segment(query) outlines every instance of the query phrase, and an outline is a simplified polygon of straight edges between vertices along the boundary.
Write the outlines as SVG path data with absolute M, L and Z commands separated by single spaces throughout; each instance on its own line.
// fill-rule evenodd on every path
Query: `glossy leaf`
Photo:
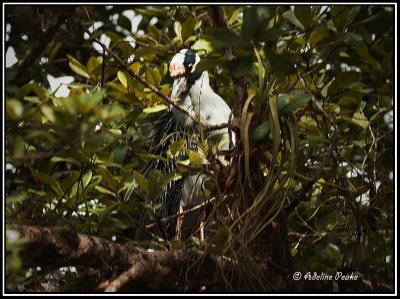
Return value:
M 115 191 L 117 186 L 117 182 L 116 182 L 114 177 L 110 172 L 105 166 L 99 166 L 98 169 L 100 175 L 102 176 L 103 180 L 106 184 L 111 190 Z
M 288 10 L 282 14 L 283 17 L 289 21 L 289 22 L 302 30 L 306 29 L 304 27 L 304 26 L 299 20 L 296 16 L 294 12 L 292 10 Z
M 190 163 L 194 166 L 199 166 L 203 164 L 203 161 L 204 159 L 202 155 L 192 150 L 190 150 L 189 149 L 188 154 L 190 161 Z
M 272 66 L 275 70 L 275 71 L 283 74 L 286 75 L 292 74 L 296 72 L 296 69 L 292 60 L 287 56 L 280 54 L 279 54 L 272 52 L 267 51 L 266 54 L 267 57 Z
M 159 104 L 161 105 L 157 105 L 153 107 L 148 107 L 144 109 L 143 108 L 143 112 L 150 114 L 151 113 L 155 113 L 168 109 L 168 106 L 167 106 L 163 104 Z
M 183 40 L 186 44 L 188 38 L 193 34 L 195 25 L 195 21 L 193 17 L 192 16 L 188 16 L 184 22 L 183 21 L 181 33 L 182 37 L 182 42 Z
M 87 72 L 85 67 L 77 60 L 71 56 L 72 55 L 67 54 L 67 57 L 69 61 L 69 65 L 72 70 L 77 74 L 84 77 L 89 79 L 90 77 L 90 76 Z
M 304 107 L 309 104 L 312 100 L 312 97 L 310 95 L 306 94 L 301 96 L 300 96 L 293 99 L 282 109 L 282 113 L 292 112 L 293 111 L 299 108 Z
M 183 139 L 180 139 L 169 146 L 169 152 L 171 153 L 172 157 L 176 156 L 184 147 L 186 143 L 187 142 Z
M 174 30 L 177 37 L 177 38 L 183 42 L 182 35 L 182 26 L 180 22 L 178 21 L 177 20 L 174 24 Z
M 35 178 L 43 183 L 44 183 L 51 187 L 56 193 L 56 194 L 60 196 L 62 194 L 61 187 L 59 183 L 59 182 L 49 175 L 48 174 L 36 172 L 37 173 L 33 173 L 33 174 Z
M 119 71 L 118 71 L 117 75 L 119 80 L 125 88 L 127 91 L 128 87 L 127 78 L 125 74 L 123 72 Z
M 243 39 L 248 40 L 258 40 L 261 33 L 266 26 L 267 22 L 270 17 L 270 12 L 267 6 L 252 6 L 250 7 L 246 7 L 243 11 L 243 23 L 240 34 Z
M 313 16 L 311 10 L 311 6 L 305 5 L 299 5 L 294 7 L 294 13 L 296 17 L 303 26 L 304 28 L 308 28 L 311 25 Z

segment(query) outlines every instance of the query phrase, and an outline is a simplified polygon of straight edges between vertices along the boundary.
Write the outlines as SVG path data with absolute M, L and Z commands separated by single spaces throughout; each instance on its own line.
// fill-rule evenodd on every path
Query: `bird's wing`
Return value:
M 190 88 L 189 93 L 194 109 L 195 113 L 200 115 L 201 120 L 208 125 L 216 125 L 226 123 L 228 122 L 231 110 L 224 100 L 216 93 L 214 92 L 208 84 L 204 84 L 200 87 L 199 84 L 195 84 Z

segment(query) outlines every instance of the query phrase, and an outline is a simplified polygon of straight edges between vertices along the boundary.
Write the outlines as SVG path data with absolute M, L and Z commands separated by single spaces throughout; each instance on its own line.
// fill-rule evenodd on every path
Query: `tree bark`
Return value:
M 125 291 L 135 291 L 138 286 L 141 291 L 169 292 L 174 291 L 191 291 L 222 292 L 227 290 L 227 285 L 234 285 L 240 290 L 246 290 L 245 286 L 239 284 L 234 278 L 226 282 L 226 274 L 237 271 L 236 263 L 225 257 L 213 255 L 196 250 L 172 250 L 168 251 L 162 250 L 149 251 L 129 244 L 121 244 L 97 237 L 78 233 L 69 226 L 55 227 L 41 227 L 21 225 L 7 225 L 7 229 L 16 231 L 28 240 L 21 254 L 24 266 L 39 266 L 47 269 L 68 266 L 82 267 L 100 270 L 101 274 L 96 284 L 98 288 L 90 291 L 99 291 L 99 289 L 109 292 Z

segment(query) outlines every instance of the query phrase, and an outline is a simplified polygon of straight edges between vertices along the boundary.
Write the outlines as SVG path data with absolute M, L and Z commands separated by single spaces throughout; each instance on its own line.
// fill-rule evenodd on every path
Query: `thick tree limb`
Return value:
M 24 265 L 56 267 L 67 266 L 83 266 L 98 269 L 111 276 L 116 278 L 112 280 L 105 290 L 111 292 L 129 289 L 130 284 L 147 284 L 148 288 L 160 291 L 159 286 L 168 284 L 169 290 L 179 290 L 187 288 L 194 290 L 204 287 L 208 290 L 214 290 L 224 291 L 226 284 L 223 273 L 234 271 L 237 265 L 229 259 L 195 250 L 148 251 L 130 244 L 121 244 L 97 237 L 78 233 L 73 229 L 67 226 L 57 227 L 41 227 L 21 225 L 7 225 L 7 228 L 18 232 L 29 240 L 21 254 Z M 236 284 L 239 288 L 239 282 L 232 282 Z
M 20 225 L 7 225 L 7 229 L 18 231 L 21 235 L 29 240 L 27 244 L 26 251 L 28 255 L 26 261 L 49 266 L 54 266 L 59 267 L 67 265 L 82 265 L 94 268 L 102 268 L 114 265 L 124 266 L 131 256 L 146 251 L 135 247 L 126 247 L 120 244 L 96 237 L 84 234 L 79 234 L 72 228 L 67 226 L 51 227 L 43 227 Z

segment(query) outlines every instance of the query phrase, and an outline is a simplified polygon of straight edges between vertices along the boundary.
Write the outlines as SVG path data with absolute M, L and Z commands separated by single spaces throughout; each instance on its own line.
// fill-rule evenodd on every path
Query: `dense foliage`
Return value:
M 201 243 L 197 237 L 169 244 L 172 248 L 194 247 L 237 260 L 242 268 L 241 274 L 252 290 L 266 291 L 280 290 L 285 283 L 267 274 L 282 270 L 290 281 L 292 272 L 358 273 L 377 290 L 383 285 L 393 286 L 394 161 L 393 96 L 394 61 L 394 7 L 372 6 L 224 6 L 222 12 L 212 6 L 6 6 L 6 51 L 12 48 L 19 62 L 5 69 L 5 174 L 6 222 L 42 226 L 69 225 L 78 231 L 122 242 L 132 242 L 146 195 L 153 198 L 170 178 L 155 170 L 147 178 L 140 173 L 149 159 L 159 159 L 149 155 L 146 141 L 153 121 L 168 109 L 168 104 L 147 87 L 143 86 L 116 57 L 98 45 L 102 42 L 133 71 L 168 96 L 173 82 L 168 73 L 168 62 L 179 49 L 188 48 L 196 50 L 202 59 L 197 68 L 210 72 L 210 86 L 231 106 L 234 116 L 231 127 L 239 137 L 228 168 L 212 162 L 206 170 L 210 175 L 206 192 L 216 200 L 209 215 L 206 243 Z M 17 255 L 24 240 L 7 231 L 6 275 L 9 288 L 42 279 L 54 269 L 27 268 Z M 50 86 L 50 77 L 73 76 L 68 95 L 60 96 Z M 177 152 L 185 150 L 185 144 L 178 141 L 162 159 L 171 159 Z M 202 168 L 197 152 L 190 152 L 188 167 Z M 165 248 L 164 242 L 140 240 L 139 245 Z M 199 136 L 199 143 L 212 161 L 212 149 L 208 149 L 206 140 Z M 76 272 L 67 274 L 76 278 L 86 270 L 76 265 Z M 136 187 L 133 197 L 125 199 L 127 188 Z

